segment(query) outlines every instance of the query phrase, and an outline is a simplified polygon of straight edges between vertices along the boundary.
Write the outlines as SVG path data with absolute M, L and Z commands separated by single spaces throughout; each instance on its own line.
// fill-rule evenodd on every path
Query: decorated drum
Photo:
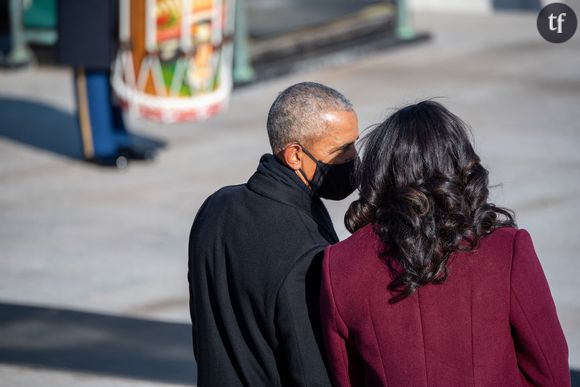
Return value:
M 232 74 L 231 67 L 233 50 L 232 41 L 234 22 L 234 5 L 232 0 L 120 0 L 120 48 L 113 67 L 112 85 L 116 95 L 122 105 L 133 115 L 163 122 L 191 121 L 204 119 L 221 111 L 227 104 L 232 86 Z

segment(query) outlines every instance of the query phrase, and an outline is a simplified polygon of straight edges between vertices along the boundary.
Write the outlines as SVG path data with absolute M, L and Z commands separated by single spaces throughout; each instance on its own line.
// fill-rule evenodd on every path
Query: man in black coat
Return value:
M 357 117 L 350 102 L 336 90 L 317 83 L 305 82 L 290 87 L 280 94 L 270 109 L 267 126 L 272 153 L 263 155 L 256 171 L 246 184 L 224 187 L 209 197 L 198 211 L 191 230 L 189 245 L 189 269 L 190 309 L 193 328 L 194 351 L 198 368 L 198 386 L 246 386 L 250 387 L 297 386 L 331 386 L 325 367 L 318 308 L 321 258 L 324 247 L 339 241 L 321 197 L 340 201 L 355 190 L 352 176 L 357 156 L 354 144 L 359 135 Z

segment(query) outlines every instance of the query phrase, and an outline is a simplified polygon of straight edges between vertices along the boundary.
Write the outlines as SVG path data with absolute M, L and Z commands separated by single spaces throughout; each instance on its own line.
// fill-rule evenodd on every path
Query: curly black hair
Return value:
M 514 213 L 508 209 L 499 207 L 489 202 L 488 171 L 482 165 L 467 135 L 468 127 L 463 121 L 439 103 L 432 100 L 428 100 L 400 109 L 367 134 L 363 140 L 364 152 L 356 174 L 360 195 L 350 206 L 345 216 L 345 225 L 351 233 L 372 222 L 375 232 L 385 244 L 381 255 L 393 274 L 393 279 L 387 288 L 392 292 L 391 303 L 399 302 L 415 292 L 417 288 L 427 284 L 439 284 L 447 280 L 449 256 L 455 251 L 472 251 L 478 247 L 480 239 L 499 227 L 516 226 Z

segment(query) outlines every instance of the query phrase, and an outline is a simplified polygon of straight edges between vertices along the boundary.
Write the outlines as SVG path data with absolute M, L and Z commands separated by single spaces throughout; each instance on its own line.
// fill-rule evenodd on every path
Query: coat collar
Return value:
M 296 173 L 280 161 L 273 154 L 264 154 L 260 159 L 257 170 L 249 180 L 247 184 L 248 188 L 257 193 L 270 199 L 290 205 L 305 212 L 311 217 L 326 231 L 325 236 L 330 243 L 338 242 L 338 238 L 335 231 L 328 213 L 323 203 L 302 181 L 296 174 Z

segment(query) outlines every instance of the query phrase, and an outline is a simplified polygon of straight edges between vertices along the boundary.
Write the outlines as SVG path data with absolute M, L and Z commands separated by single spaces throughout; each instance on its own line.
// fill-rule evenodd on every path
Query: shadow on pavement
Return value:
M 0 362 L 14 365 L 37 366 L 55 369 L 117 376 L 144 380 L 195 385 L 197 371 L 192 350 L 191 327 L 187 324 L 172 323 L 83 312 L 53 308 L 0 303 Z
M 70 158 L 79 160 L 83 159 L 80 132 L 76 117 L 69 113 L 59 109 L 39 102 L 1 97 L 0 102 L 0 137 L 4 137 L 17 142 L 61 155 Z M 159 140 L 137 135 L 131 133 L 131 141 L 137 145 L 155 149 L 162 148 L 165 144 Z

